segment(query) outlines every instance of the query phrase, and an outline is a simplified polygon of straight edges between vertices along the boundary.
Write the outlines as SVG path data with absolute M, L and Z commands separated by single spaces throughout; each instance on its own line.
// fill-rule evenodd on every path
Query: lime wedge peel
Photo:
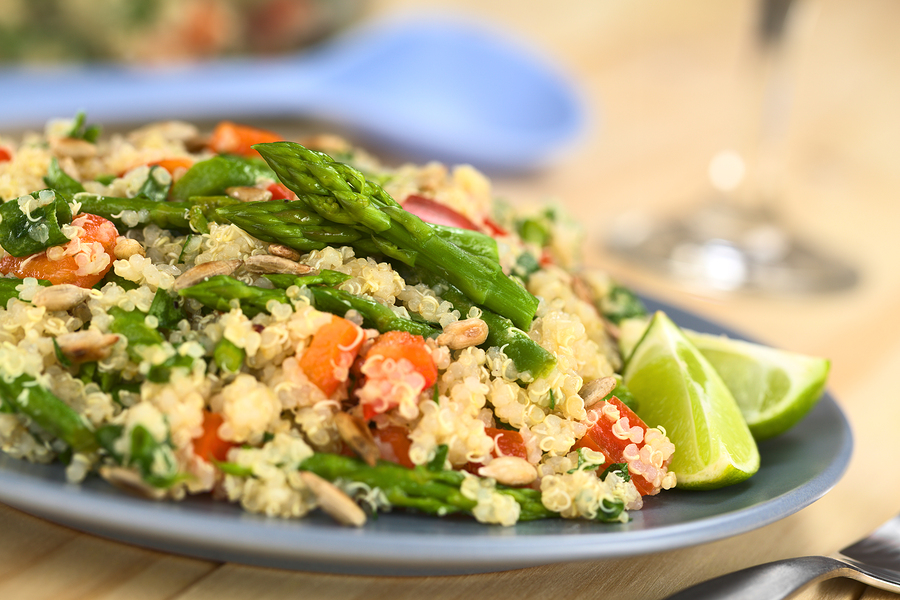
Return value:
M 790 429 L 809 413 L 822 396 L 830 369 L 830 360 L 787 351 L 720 335 L 706 334 L 683 329 L 685 336 L 704 356 L 719 374 L 734 397 L 755 439 L 759 441 L 776 436 Z M 631 318 L 620 323 L 619 348 L 626 361 L 648 328 L 649 318 Z
M 686 331 L 686 336 L 713 366 L 731 391 L 754 437 L 758 441 L 779 435 L 792 427 L 808 413 L 822 396 L 830 368 L 830 360 L 799 354 L 727 337 Z
M 681 331 L 664 313 L 657 311 L 626 364 L 623 374 L 625 383 L 638 402 L 641 417 L 651 427 L 662 426 L 677 449 L 669 467 L 678 477 L 678 486 L 685 489 L 712 489 L 744 481 L 758 470 L 760 459 L 755 442 L 735 400 L 718 373 Z

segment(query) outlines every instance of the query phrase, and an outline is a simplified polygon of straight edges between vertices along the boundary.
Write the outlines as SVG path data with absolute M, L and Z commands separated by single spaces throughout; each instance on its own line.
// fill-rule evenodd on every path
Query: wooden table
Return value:
M 662 215 L 685 210 L 708 194 L 706 170 L 710 157 L 722 148 L 740 144 L 752 113 L 745 87 L 734 73 L 744 60 L 755 4 L 746 1 L 713 3 L 702 0 L 572 0 L 562 3 L 468 0 L 416 3 L 406 0 L 373 1 L 369 11 L 376 16 L 420 5 L 459 8 L 522 36 L 563 65 L 582 88 L 588 105 L 598 116 L 574 153 L 557 165 L 537 174 L 496 179 L 496 192 L 519 203 L 557 199 L 579 215 L 587 230 L 587 260 L 637 289 L 746 332 L 773 345 L 832 358 L 830 387 L 852 424 L 857 446 L 848 473 L 826 497 L 789 518 L 752 532 L 710 544 L 631 559 L 546 566 L 505 573 L 455 577 L 413 578 L 352 577 L 265 569 L 186 558 L 115 543 L 48 523 L 0 505 L 0 599 L 86 599 L 199 600 L 317 598 L 443 599 L 468 597 L 659 598 L 712 576 L 778 558 L 834 552 L 866 534 L 900 510 L 900 463 L 895 459 L 900 411 L 897 382 L 900 371 L 900 278 L 897 274 L 900 213 L 900 39 L 895 34 L 900 5 L 892 0 L 809 0 L 818 18 L 800 46 L 790 123 L 786 133 L 784 200 L 777 207 L 787 222 L 816 242 L 860 267 L 861 283 L 851 291 L 819 296 L 774 296 L 709 292 L 689 288 L 638 269 L 605 251 L 601 243 L 612 220 L 627 209 Z M 888 598 L 894 596 L 844 579 L 808 588 L 803 598 Z

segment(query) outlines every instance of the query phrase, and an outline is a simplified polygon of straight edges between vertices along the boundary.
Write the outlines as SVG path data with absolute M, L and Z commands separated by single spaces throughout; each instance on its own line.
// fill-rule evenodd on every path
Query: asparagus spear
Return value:
M 358 458 L 326 453 L 317 453 L 302 462 L 300 468 L 314 473 L 331 481 L 341 479 L 365 483 L 370 487 L 377 487 L 383 491 L 393 506 L 413 508 L 426 512 L 443 515 L 459 512 L 470 514 L 476 505 L 475 501 L 464 497 L 459 488 L 466 475 L 461 472 L 452 470 L 432 469 L 422 466 L 409 469 L 388 461 L 380 461 L 373 468 Z M 513 497 L 521 507 L 520 520 L 526 521 L 560 516 L 543 506 L 540 492 L 529 488 L 514 488 L 497 485 L 496 491 Z
M 275 286 L 282 289 L 286 289 L 294 285 L 301 286 L 325 285 L 331 287 L 338 285 L 351 278 L 350 275 L 329 269 L 322 269 L 318 273 L 300 276 L 285 274 L 268 274 L 262 275 L 267 279 L 272 282 Z
M 238 372 L 241 368 L 246 357 L 246 353 L 244 349 L 239 347 L 223 336 L 215 346 L 213 357 L 216 364 L 221 370 L 232 373 Z
M 529 337 L 526 332 L 514 326 L 510 320 L 486 309 L 482 309 L 481 319 L 488 325 L 488 336 L 483 345 L 489 347 L 493 346 L 502 348 L 504 352 L 512 361 L 521 377 L 536 379 L 547 373 L 556 364 L 556 357 Z M 428 285 L 436 289 L 437 293 L 463 315 L 467 315 L 473 306 L 470 299 L 448 282 L 432 274 L 419 269 L 415 274 Z
M 344 316 L 349 309 L 355 309 L 362 315 L 368 326 L 376 328 L 381 332 L 392 330 L 401 330 L 427 337 L 437 335 L 438 331 L 429 325 L 397 316 L 386 306 L 365 298 L 353 295 L 344 291 L 318 285 L 311 285 L 310 281 L 325 279 L 332 281 L 342 279 L 336 277 L 273 275 L 266 276 L 281 287 L 269 289 L 248 285 L 229 276 L 218 275 L 179 291 L 182 296 L 196 299 L 206 306 L 218 310 L 226 311 L 231 309 L 231 301 L 237 299 L 243 312 L 250 317 L 267 310 L 268 301 L 275 300 L 282 303 L 290 302 L 284 288 L 294 285 L 309 285 L 314 297 L 317 310 Z
M 528 329 L 537 306 L 537 300 L 517 283 L 506 276 L 498 264 L 467 251 L 436 234 L 433 227 L 405 210 L 376 183 L 366 180 L 363 174 L 347 165 L 332 161 L 328 156 L 291 142 L 276 142 L 254 146 L 288 188 L 295 192 L 306 207 L 331 222 L 350 226 L 371 237 L 372 242 L 384 246 L 385 254 L 411 265 L 418 265 L 447 279 L 474 301 L 510 319 L 518 327 Z
M 307 205 L 300 201 L 269 201 L 265 202 L 250 202 L 221 207 L 216 210 L 216 218 L 233 223 L 259 239 L 282 244 L 303 252 L 321 249 L 329 245 L 352 245 L 359 255 L 368 255 L 382 253 L 409 261 L 409 254 L 380 241 L 373 240 L 371 236 L 350 226 L 330 222 L 308 209 Z M 432 225 L 436 234 L 448 241 L 474 254 L 494 262 L 499 260 L 496 240 L 480 232 L 439 225 Z
M 349 309 L 356 309 L 363 317 L 365 325 L 376 329 L 382 333 L 393 330 L 399 330 L 426 337 L 433 337 L 438 335 L 439 331 L 427 323 L 415 321 L 398 316 L 387 306 L 366 298 L 354 295 L 342 290 L 326 287 L 316 286 L 310 288 L 315 300 L 315 305 L 318 310 L 340 315 L 344 315 Z
M 96 450 L 98 446 L 93 430 L 85 419 L 53 393 L 40 385 L 35 379 L 27 375 L 21 375 L 10 382 L 0 376 L 0 399 L 16 411 L 26 415 L 51 436 L 62 440 L 76 452 L 90 452 Z
M 228 311 L 232 308 L 231 300 L 238 300 L 242 311 L 248 316 L 252 317 L 261 312 L 266 312 L 268 302 L 272 300 L 282 303 L 290 303 L 287 294 L 283 289 L 269 289 L 248 285 L 234 278 L 224 275 L 218 275 L 209 278 L 190 287 L 179 290 L 179 294 L 184 297 L 196 299 L 204 305 L 215 310 Z
M 139 224 L 143 226 L 152 223 L 162 228 L 175 230 L 187 233 L 191 232 L 190 210 L 199 210 L 207 219 L 217 220 L 215 209 L 222 206 L 239 203 L 241 201 L 225 196 L 197 196 L 188 201 L 158 202 L 143 197 L 123 198 L 82 193 L 76 195 L 74 199 L 81 204 L 82 212 L 99 215 L 111 221 L 121 230 L 131 227 L 124 218 L 127 210 L 135 213 Z

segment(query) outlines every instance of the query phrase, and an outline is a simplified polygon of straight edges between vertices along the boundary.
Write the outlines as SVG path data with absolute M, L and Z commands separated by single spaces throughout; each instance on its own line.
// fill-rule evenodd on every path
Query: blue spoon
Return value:
M 94 123 L 130 123 L 172 118 L 199 119 L 300 116 L 326 119 L 356 131 L 363 137 L 419 158 L 471 163 L 486 169 L 522 170 L 544 165 L 574 141 L 584 122 L 581 104 L 569 83 L 545 61 L 496 32 L 458 19 L 434 17 L 380 22 L 352 31 L 303 54 L 279 58 L 226 60 L 165 67 L 137 67 L 111 64 L 36 69 L 20 67 L 0 70 L 0 129 L 41 127 L 48 118 L 68 117 L 83 109 Z

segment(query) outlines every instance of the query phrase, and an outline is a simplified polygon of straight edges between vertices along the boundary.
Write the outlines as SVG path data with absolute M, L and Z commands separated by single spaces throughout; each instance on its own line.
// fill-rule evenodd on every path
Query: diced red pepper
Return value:
M 0 146 L 0 162 L 4 162 L 12 160 L 13 155 L 12 150 L 8 147 Z
M 274 182 L 265 189 L 272 193 L 272 200 L 295 200 L 296 196 L 294 193 L 280 182 Z
M 527 459 L 527 451 L 522 435 L 517 431 L 486 427 L 484 432 L 495 440 L 495 447 L 491 454 L 495 457 L 504 456 L 512 456 Z
M 508 232 L 502 227 L 489 217 L 484 218 L 484 224 L 487 228 L 492 236 L 499 237 L 508 235 Z
M 629 408 L 614 395 L 607 402 L 615 407 L 619 414 L 619 419 L 626 418 L 630 427 L 638 427 L 642 430 L 641 441 L 637 443 L 616 435 L 613 428 L 618 420 L 613 420 L 601 415 L 582 438 L 574 445 L 573 449 L 584 447 L 597 451 L 604 455 L 606 462 L 597 469 L 600 474 L 612 464 L 629 462 L 624 457 L 625 449 L 633 443 L 639 451 L 645 444 L 645 439 L 648 429 L 647 425 Z M 638 491 L 643 495 L 652 495 L 658 493 L 660 488 L 650 481 L 642 474 L 630 472 L 631 479 Z M 669 459 L 665 459 L 664 468 L 668 465 Z
M 381 452 L 382 459 L 393 462 L 408 468 L 412 468 L 415 466 L 409 457 L 409 453 L 411 445 L 407 429 L 401 426 L 393 425 L 373 430 L 373 437 Z
M 513 456 L 527 460 L 527 451 L 523 437 L 518 431 L 501 429 L 490 427 L 486 427 L 485 432 L 488 436 L 494 439 L 494 447 L 490 454 L 495 458 L 502 456 Z M 481 463 L 469 462 L 463 468 L 467 471 L 477 475 L 478 469 L 485 465 Z

